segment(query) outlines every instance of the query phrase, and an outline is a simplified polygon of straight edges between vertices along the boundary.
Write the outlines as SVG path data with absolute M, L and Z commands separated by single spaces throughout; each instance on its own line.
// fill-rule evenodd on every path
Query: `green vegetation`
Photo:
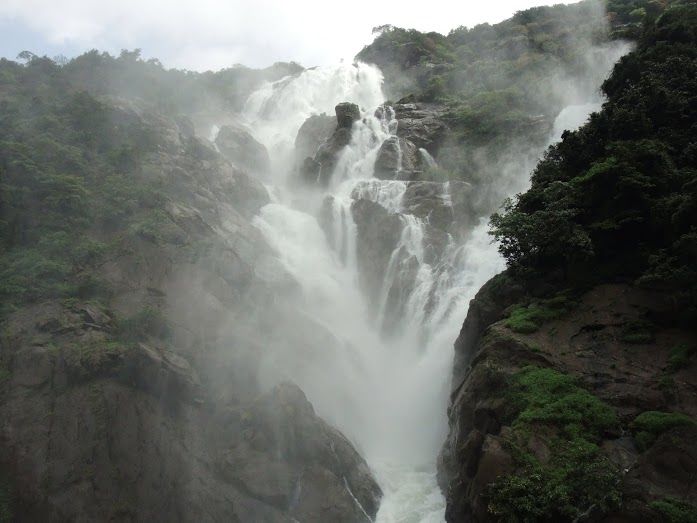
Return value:
M 48 299 L 106 299 L 111 293 L 100 272 L 100 266 L 135 241 L 182 246 L 188 237 L 165 210 L 166 193 L 177 189 L 164 184 L 157 154 L 164 143 L 159 117 L 150 117 L 152 108 L 181 123 L 181 139 L 191 152 L 190 161 L 196 161 L 196 142 L 186 137 L 187 121 L 183 114 L 216 107 L 238 106 L 250 90 L 265 80 L 300 71 L 296 64 L 279 64 L 261 72 L 239 67 L 215 73 L 200 74 L 164 69 L 157 61 L 143 61 L 137 52 L 124 52 L 118 57 L 92 51 L 63 64 L 28 53 L 21 53 L 22 64 L 0 58 L 0 319 L 24 305 Z
M 689 503 L 672 498 L 665 498 L 650 503 L 650 507 L 662 514 L 666 521 L 670 523 L 697 523 L 697 508 Z
M 589 441 L 596 441 L 606 431 L 617 428 L 618 424 L 614 411 L 600 400 L 578 385 L 573 377 L 550 369 L 526 367 L 514 376 L 510 394 L 511 403 L 516 406 L 517 416 L 513 423 L 513 427 L 523 427 L 535 424 L 547 424 L 562 431 L 569 438 L 581 437 Z
M 492 233 L 500 242 L 500 250 L 517 276 L 523 278 L 551 274 L 571 285 L 621 279 L 672 292 L 675 302 L 675 320 L 688 324 L 697 318 L 697 151 L 694 141 L 697 120 L 697 4 L 688 2 L 683 5 L 673 5 L 654 21 L 649 21 L 634 52 L 621 59 L 602 87 L 608 99 L 601 112 L 593 115 L 587 125 L 575 132 L 565 132 L 562 142 L 550 148 L 533 173 L 531 190 L 507 202 L 502 212 L 492 217 Z M 646 331 L 627 332 L 627 339 L 636 342 L 648 339 Z
M 643 450 L 648 449 L 656 440 L 663 433 L 677 427 L 697 426 L 697 421 L 687 415 L 680 413 L 672 413 L 653 411 L 647 411 L 636 417 L 632 423 L 632 429 L 639 447 Z
M 506 322 L 506 326 L 515 332 L 529 334 L 537 331 L 545 322 L 559 318 L 569 311 L 571 304 L 565 296 L 559 295 L 557 297 L 526 306 L 519 306 L 512 310 Z
M 506 440 L 517 464 L 517 472 L 498 479 L 489 490 L 489 511 L 505 521 L 573 521 L 593 504 L 600 511 L 610 510 L 619 504 L 618 472 L 600 453 L 597 443 L 605 432 L 617 429 L 618 422 L 614 411 L 600 400 L 577 385 L 573 377 L 550 369 L 526 367 L 512 377 L 508 395 L 514 412 L 511 433 Z M 542 461 L 531 452 L 527 443 L 532 433 L 544 437 L 550 454 L 548 460 Z
M 640 321 L 629 322 L 623 326 L 620 336 L 620 339 L 624 342 L 632 344 L 643 344 L 652 342 L 655 338 L 653 333 L 654 327 L 650 322 Z
M 670 352 L 667 364 L 667 372 L 676 372 L 687 367 L 690 363 L 691 359 L 697 354 L 697 346 L 682 343 L 673 347 Z
M 0 523 L 10 523 L 14 521 L 12 508 L 14 496 L 12 488 L 9 481 L 4 477 L 0 475 Z

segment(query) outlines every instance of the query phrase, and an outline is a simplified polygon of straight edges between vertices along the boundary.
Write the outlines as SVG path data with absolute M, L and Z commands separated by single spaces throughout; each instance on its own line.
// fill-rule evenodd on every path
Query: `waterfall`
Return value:
M 349 437 L 368 461 L 385 493 L 377 520 L 383 522 L 443 522 L 445 503 L 435 480 L 435 461 L 447 429 L 446 410 L 452 359 L 452 348 L 471 300 L 481 285 L 505 266 L 487 232 L 487 217 L 463 234 L 447 235 L 439 256 L 427 256 L 425 245 L 429 221 L 406 212 L 403 205 L 409 182 L 376 179 L 372 170 L 382 142 L 396 138 L 397 122 L 392 108 L 383 106 L 382 75 L 376 67 L 364 64 L 343 64 L 335 67 L 317 68 L 263 86 L 249 97 L 242 116 L 256 138 L 266 144 L 272 159 L 272 202 L 261 209 L 254 222 L 283 264 L 300 285 L 303 297 L 297 307 L 313 326 L 306 335 L 322 338 L 322 350 L 307 356 L 305 344 L 289 340 L 268 351 L 262 377 L 267 380 L 291 379 L 302 387 L 320 415 Z M 362 117 L 353 124 L 350 142 L 339 158 L 330 183 L 324 193 L 295 188 L 287 181 L 297 131 L 310 114 L 332 113 L 336 104 L 347 100 L 359 104 Z M 398 242 L 390 256 L 374 310 L 359 286 L 357 231 L 351 208 L 357 199 L 371 200 L 399 218 L 402 227 Z M 321 201 L 331 217 L 330 239 L 317 220 Z M 389 336 L 382 331 L 389 311 L 397 324 Z M 441 200 L 452 207 L 451 186 L 443 183 Z M 436 161 L 424 150 L 420 150 L 425 165 L 434 166 Z M 527 165 L 520 172 L 521 181 L 528 178 Z M 399 298 L 391 304 L 392 293 Z

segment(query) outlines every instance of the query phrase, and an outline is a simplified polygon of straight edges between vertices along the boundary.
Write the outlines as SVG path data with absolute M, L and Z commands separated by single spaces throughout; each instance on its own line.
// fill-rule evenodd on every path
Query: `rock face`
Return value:
M 336 125 L 331 135 L 318 145 L 312 157 L 305 157 L 300 166 L 300 178 L 310 185 L 318 184 L 322 186 L 328 185 L 339 158 L 341 152 L 349 144 L 351 137 L 351 129 L 354 122 L 360 119 L 360 108 L 355 104 L 347 102 L 342 102 L 335 107 L 336 115 Z M 311 148 L 316 143 L 316 139 L 327 130 L 329 126 L 326 117 L 312 117 L 304 123 L 296 139 L 296 147 L 299 142 L 302 147 L 296 151 L 296 156 Z
M 447 500 L 446 520 L 451 522 L 498 520 L 489 511 L 487 492 L 491 482 L 516 470 L 515 459 L 506 443 L 511 430 L 509 405 L 502 394 L 514 373 L 529 365 L 551 369 L 576 376 L 584 388 L 613 408 L 624 430 L 605 434 L 599 445 L 602 453 L 621 473 L 622 506 L 606 515 L 594 517 L 593 521 L 659 521 L 662 517 L 648 505 L 654 501 L 673 498 L 695 504 L 697 491 L 689 478 L 697 474 L 697 460 L 691 444 L 697 432 L 695 427 L 673 428 L 660 435 L 654 444 L 642 452 L 633 435 L 632 422 L 638 414 L 647 411 L 678 411 L 694 417 L 697 413 L 697 363 L 693 357 L 680 368 L 666 367 L 671 348 L 682 344 L 695 345 L 694 333 L 673 329 L 657 329 L 652 338 L 638 344 L 630 344 L 622 337 L 628 325 L 660 316 L 670 297 L 624 285 L 600 285 L 585 292 L 565 315 L 543 324 L 538 331 L 527 334 L 512 331 L 502 319 L 507 316 L 511 306 L 526 299 L 523 287 L 505 273 L 485 285 L 472 302 L 456 346 L 449 420 L 450 431 L 439 460 L 439 482 Z M 542 462 L 549 459 L 550 450 L 542 433 L 528 441 L 528 451 Z M 673 385 L 666 389 L 666 379 Z
M 445 107 L 437 104 L 418 102 L 411 102 L 407 100 L 401 100 L 393 106 L 398 123 L 397 136 L 411 142 L 418 148 L 425 148 L 431 155 L 436 156 L 439 148 L 446 137 L 448 128 L 444 121 Z
M 312 115 L 304 122 L 298 131 L 295 142 L 295 154 L 298 162 L 303 162 L 309 158 L 313 158 L 320 146 L 327 140 L 328 140 L 336 129 L 337 123 L 335 118 L 323 112 L 321 115 Z
M 268 174 L 270 171 L 270 159 L 267 151 L 264 145 L 260 143 L 247 131 L 240 127 L 232 126 L 224 126 L 220 129 L 216 138 L 215 143 L 223 156 L 241 169 L 254 174 Z
M 375 163 L 375 177 L 382 179 L 395 179 L 408 181 L 418 179 L 423 170 L 423 166 L 419 152 L 415 145 L 409 141 L 395 136 L 391 136 L 383 142 L 378 152 Z
M 330 520 L 350 523 L 372 521 L 378 510 L 381 491 L 364 461 L 349 442 L 337 431 L 319 419 L 300 389 L 292 384 L 282 384 L 255 402 L 245 421 L 242 440 L 226 454 L 223 473 L 232 484 L 242 484 L 255 497 L 268 503 L 299 521 L 320 522 Z
M 368 468 L 348 440 L 317 417 L 301 390 L 285 384 L 265 394 L 257 381 L 259 361 L 272 342 L 263 335 L 282 314 L 290 326 L 300 321 L 290 304 L 297 299 L 298 288 L 250 220 L 270 199 L 264 187 L 190 132 L 190 125 L 180 125 L 131 104 L 118 105 L 119 118 L 137 119 L 158 132 L 160 147 L 146 159 L 138 183 L 155 182 L 161 189 L 156 228 L 140 225 L 132 230 L 100 231 L 103 241 L 114 245 L 115 254 L 99 267 L 100 277 L 111 291 L 98 302 L 50 300 L 19 309 L 4 319 L 0 339 L 0 495 L 5 495 L 5 478 L 13 495 L 13 511 L 18 521 L 204 521 L 275 522 L 336 520 L 351 523 L 374 518 L 381 494 Z
M 402 222 L 397 214 L 390 213 L 383 207 L 377 203 L 366 199 L 357 199 L 351 206 L 352 215 L 357 228 L 357 262 L 362 285 L 372 303 L 376 304 L 388 264 L 392 253 L 398 244 L 403 226 Z
M 346 102 L 342 102 L 335 107 L 338 126 L 340 128 L 351 128 L 354 122 L 360 120 L 360 110 L 357 104 Z

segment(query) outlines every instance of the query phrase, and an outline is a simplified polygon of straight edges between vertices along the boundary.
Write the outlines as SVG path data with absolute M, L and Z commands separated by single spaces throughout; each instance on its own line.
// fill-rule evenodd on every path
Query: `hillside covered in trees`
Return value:
M 603 85 L 606 102 L 579 131 L 565 132 L 560 143 L 551 147 L 533 172 L 531 188 L 506 203 L 504 209 L 491 218 L 492 231 L 509 269 L 486 284 L 471 305 L 456 348 L 449 437 L 442 453 L 441 481 L 447 491 L 449 522 L 471 517 L 478 521 L 695 521 L 697 514 L 694 480 L 697 462 L 693 444 L 697 429 L 695 313 L 696 309 L 697 159 L 694 153 L 697 126 L 697 4 L 677 1 L 654 19 L 648 18 L 639 33 L 636 49 L 621 59 Z

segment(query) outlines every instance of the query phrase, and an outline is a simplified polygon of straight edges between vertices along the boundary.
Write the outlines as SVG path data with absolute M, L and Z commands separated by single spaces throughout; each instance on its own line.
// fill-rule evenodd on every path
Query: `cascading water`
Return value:
M 375 179 L 372 171 L 382 142 L 395 136 L 397 125 L 392 109 L 377 106 L 383 102 L 380 70 L 364 64 L 344 64 L 331 68 L 316 68 L 265 86 L 251 95 L 242 115 L 255 137 L 265 143 L 272 157 L 274 202 L 263 207 L 254 221 L 283 264 L 302 287 L 303 299 L 297 306 L 326 338 L 326 350 L 312 358 L 304 357 L 304 347 L 287 344 L 268 355 L 265 375 L 272 379 L 291 379 L 301 386 L 319 413 L 345 433 L 357 446 L 375 472 L 385 493 L 377 520 L 383 522 L 443 522 L 445 503 L 435 481 L 435 459 L 446 432 L 446 407 L 452 358 L 452 347 L 466 313 L 467 305 L 482 284 L 505 266 L 488 235 L 485 219 L 457 239 L 449 235 L 439 258 L 427 260 L 424 248 L 425 220 L 405 212 L 402 206 L 408 182 Z M 353 125 L 350 142 L 339 159 L 326 194 L 309 195 L 306 189 L 293 188 L 286 180 L 293 162 L 293 146 L 298 129 L 311 114 L 332 113 L 336 104 L 347 100 L 359 104 L 362 118 Z M 350 204 L 360 197 L 379 204 L 389 212 L 398 214 L 404 228 L 386 269 L 376 309 L 372 310 L 358 283 L 356 230 Z M 401 285 L 405 290 L 400 298 L 398 321 L 390 337 L 380 334 L 391 289 Z M 320 204 L 329 195 L 333 232 L 329 240 L 317 221 Z M 449 183 L 442 188 L 443 201 L 451 205 Z M 423 150 L 424 164 L 433 168 L 435 161 Z M 522 168 L 519 176 L 527 177 L 528 169 Z

